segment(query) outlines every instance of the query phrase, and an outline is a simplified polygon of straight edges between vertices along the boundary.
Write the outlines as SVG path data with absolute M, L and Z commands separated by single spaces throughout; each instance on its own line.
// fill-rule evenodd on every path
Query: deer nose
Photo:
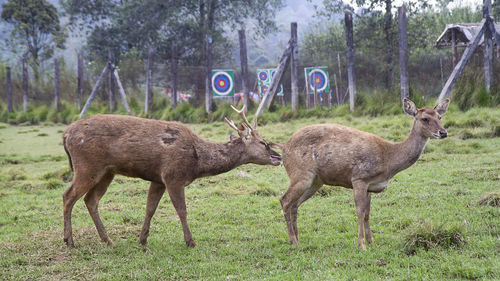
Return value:
M 440 130 L 439 133 L 440 138 L 446 138 L 447 136 L 447 131 L 443 129 L 444 130 Z

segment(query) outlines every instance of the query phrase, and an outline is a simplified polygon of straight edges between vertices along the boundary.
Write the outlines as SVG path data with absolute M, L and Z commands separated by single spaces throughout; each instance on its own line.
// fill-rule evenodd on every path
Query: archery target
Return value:
M 212 86 L 213 92 L 215 95 L 222 96 L 232 96 L 234 93 L 234 86 L 232 74 L 232 70 L 228 71 L 228 70 L 224 71 L 213 71 L 212 78 Z
M 309 74 L 310 76 L 310 87 L 313 92 L 315 87 L 319 93 L 319 91 L 323 91 L 326 89 L 327 83 L 327 76 L 325 72 L 323 70 L 319 69 L 315 69 Z
M 267 94 L 269 89 L 267 85 L 263 85 L 262 88 L 262 94 L 264 94 L 262 95 Z
M 268 74 L 266 70 L 260 70 L 258 74 L 258 77 L 260 81 L 267 81 L 268 79 Z

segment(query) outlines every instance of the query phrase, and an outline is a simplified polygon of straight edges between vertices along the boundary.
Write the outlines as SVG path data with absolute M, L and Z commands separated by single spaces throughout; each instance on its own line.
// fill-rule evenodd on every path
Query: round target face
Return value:
M 264 85 L 263 87 L 262 85 L 262 94 L 267 94 L 268 92 L 268 86 Z
M 326 74 L 323 70 L 319 69 L 315 69 L 309 74 L 310 76 L 310 86 L 311 90 L 317 89 L 317 91 L 323 91 L 327 88 Z
M 214 91 L 217 95 L 227 95 L 231 93 L 233 86 L 233 81 L 231 77 L 228 73 L 224 72 L 216 72 L 212 77 L 212 87 Z
M 258 75 L 259 79 L 262 81 L 266 81 L 268 79 L 268 75 L 266 71 L 260 71 Z

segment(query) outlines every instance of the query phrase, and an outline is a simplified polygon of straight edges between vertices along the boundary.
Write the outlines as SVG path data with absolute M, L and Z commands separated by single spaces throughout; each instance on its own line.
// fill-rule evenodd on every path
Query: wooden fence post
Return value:
M 458 79 L 464 68 L 467 63 L 471 57 L 485 31 L 487 27 L 487 20 L 483 19 L 480 23 L 479 30 L 470 42 L 470 43 L 466 48 L 460 60 L 452 72 L 441 92 L 438 99 L 440 101 L 446 98 L 450 95 L 452 89 Z
M 177 105 L 177 42 L 173 40 L 171 48 L 171 77 L 172 83 L 171 102 L 171 109 L 175 109 Z
M 91 104 L 94 99 L 96 94 L 103 82 L 105 77 L 108 72 L 110 67 L 109 65 L 110 63 L 108 62 L 105 66 L 94 87 L 82 110 L 79 117 L 81 118 L 85 115 L 89 108 Z
M 399 51 L 400 73 L 400 77 L 401 99 L 401 104 L 403 104 L 403 100 L 409 97 L 409 92 L 408 69 L 408 57 L 407 34 L 407 29 L 406 8 L 404 4 L 398 8 L 398 15 L 399 37 Z
M 8 65 L 6 68 L 6 74 L 7 92 L 7 105 L 8 113 L 9 113 L 13 112 L 12 99 L 12 90 L 11 73 L 11 69 Z
M 269 88 L 268 94 L 264 96 L 255 114 L 256 116 L 260 116 L 265 108 L 269 107 L 276 93 L 283 74 L 284 72 L 292 51 L 292 48 L 297 44 L 292 37 L 289 41 L 287 46 L 283 54 L 280 59 L 275 75 L 272 79 L 271 84 Z
M 109 87 L 108 91 L 109 101 L 109 108 L 110 112 L 113 112 L 115 108 L 115 85 L 113 79 L 113 74 L 110 72 L 109 71 L 108 77 L 108 81 Z M 114 58 L 113 54 L 111 50 L 109 50 L 108 53 L 108 59 L 113 65 L 114 63 Z
M 338 91 L 337 80 L 335 72 L 334 74 L 334 80 L 335 86 L 335 90 L 337 105 L 340 105 L 339 90 Z
M 29 89 L 28 80 L 28 72 L 26 62 L 26 61 L 23 57 L 22 62 L 22 70 L 23 90 L 23 112 L 25 112 L 27 111 L 28 101 L 28 94 Z
M 354 70 L 354 53 L 355 51 L 353 45 L 353 31 L 352 14 L 349 12 L 345 12 L 345 23 L 346 35 L 347 49 L 348 71 L 348 84 L 349 88 L 350 106 L 350 111 L 353 112 L 354 110 L 356 95 L 355 75 Z
M 131 115 L 131 111 L 128 104 L 126 99 L 126 95 L 119 77 L 118 73 L 114 64 L 108 64 L 108 68 L 112 71 L 114 79 L 117 85 L 119 94 L 127 114 Z
M 291 102 L 292 112 L 296 112 L 298 108 L 299 104 L 299 100 L 298 95 L 299 94 L 298 87 L 298 48 L 296 44 L 292 49 L 290 67 L 291 65 Z M 298 42 L 297 29 L 297 23 L 292 21 L 291 26 L 291 38 L 296 42 Z
M 245 31 L 246 30 L 242 29 L 238 31 L 240 48 L 240 56 L 241 72 L 242 78 L 243 98 L 243 102 L 245 111 L 247 111 L 248 105 L 249 92 L 248 89 L 248 62 L 247 57 L 246 36 Z
M 485 29 L 484 36 L 484 66 L 485 86 L 486 92 L 490 94 L 490 88 L 492 81 L 492 55 L 493 51 L 492 36 L 492 31 L 489 27 Z M 483 18 L 487 19 L 487 21 L 490 21 L 489 16 L 490 18 L 491 12 L 491 0 L 483 0 Z
M 78 64 L 77 69 L 77 102 L 78 110 L 81 110 L 81 105 L 83 97 L 83 54 L 81 51 L 78 53 L 77 64 Z
M 148 113 L 148 111 L 152 104 L 152 78 L 153 58 L 153 49 L 152 45 L 149 45 L 148 50 L 148 59 L 146 75 L 146 85 L 145 106 L 145 113 Z
M 212 61 L 212 37 L 211 35 L 207 35 L 205 45 L 206 43 L 206 60 L 205 93 L 205 104 L 206 112 L 207 114 L 211 112 L 212 108 L 212 95 L 211 88 L 212 90 L 211 83 Z
M 54 59 L 54 84 L 55 82 L 54 88 L 55 86 L 54 95 L 54 104 L 56 111 L 59 110 L 60 90 L 60 76 L 59 63 L 59 59 L 55 58 L 57 59 Z

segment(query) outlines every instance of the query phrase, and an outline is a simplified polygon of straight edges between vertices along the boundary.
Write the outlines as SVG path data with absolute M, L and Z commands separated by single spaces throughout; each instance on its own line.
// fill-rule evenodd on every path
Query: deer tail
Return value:
M 64 135 L 63 136 L 63 143 L 64 149 L 67 155 L 69 160 L 69 165 L 72 172 L 73 170 L 73 168 L 72 159 L 67 147 L 66 141 L 66 137 L 68 136 Z

